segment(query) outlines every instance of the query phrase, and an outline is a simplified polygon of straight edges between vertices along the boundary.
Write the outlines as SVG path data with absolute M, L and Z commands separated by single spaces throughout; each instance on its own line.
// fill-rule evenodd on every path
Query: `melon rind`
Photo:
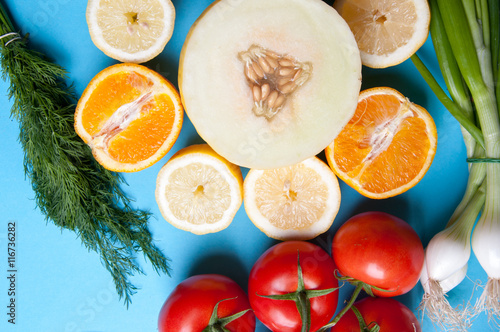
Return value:
M 179 86 L 183 103 L 187 114 L 200 136 L 218 153 L 233 163 L 247 168 L 268 169 L 293 165 L 317 154 L 332 142 L 354 113 L 361 85 L 361 61 L 356 42 L 348 26 L 333 8 L 320 0 L 259 0 L 245 1 L 221 0 L 212 4 L 200 17 L 190 30 L 181 53 L 179 73 Z M 290 55 L 302 62 L 311 62 L 313 67 L 311 78 L 291 95 L 283 108 L 270 120 L 255 115 L 252 110 L 253 104 L 252 94 L 244 74 L 242 61 L 238 59 L 238 54 L 249 49 L 253 45 L 258 45 L 283 55 Z

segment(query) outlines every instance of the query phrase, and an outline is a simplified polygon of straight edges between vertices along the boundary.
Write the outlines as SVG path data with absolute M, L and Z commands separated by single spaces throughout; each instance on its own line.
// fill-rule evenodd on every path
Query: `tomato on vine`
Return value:
M 374 331 L 387 332 L 421 332 L 421 327 L 419 321 L 410 309 L 393 298 L 368 297 L 354 303 L 353 307 L 344 314 L 337 323 L 331 328 L 330 332 L 370 332 Z
M 214 274 L 191 276 L 179 284 L 168 297 L 161 309 L 158 320 L 158 332 L 255 332 L 255 316 L 251 310 L 247 295 L 236 282 L 225 276 Z
M 341 226 L 335 235 L 332 244 L 332 255 L 341 275 L 352 279 L 354 284 L 359 282 L 364 283 L 364 289 L 378 296 L 389 297 L 400 295 L 409 292 L 417 283 L 424 263 L 424 248 L 418 235 L 410 225 L 401 219 L 389 214 L 381 212 L 366 212 L 354 216 Z
M 286 241 L 278 244 L 270 248 L 260 256 L 250 272 L 248 293 L 251 306 L 259 320 L 272 331 L 281 332 L 316 331 L 329 321 L 336 311 L 338 299 L 338 282 L 335 276 L 335 265 L 329 254 L 318 246 L 304 241 Z

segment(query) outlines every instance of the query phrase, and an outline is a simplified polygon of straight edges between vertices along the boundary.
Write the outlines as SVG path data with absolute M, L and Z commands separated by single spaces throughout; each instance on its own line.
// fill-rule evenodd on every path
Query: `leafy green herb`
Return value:
M 136 292 L 136 288 L 128 279 L 136 273 L 143 273 L 135 259 L 137 252 L 142 251 L 144 255 L 152 264 L 156 272 L 170 273 L 168 260 L 154 244 L 147 224 L 150 214 L 144 211 L 132 209 L 130 200 L 119 187 L 123 180 L 120 175 L 106 170 L 95 161 L 89 148 L 76 134 L 74 128 L 75 93 L 64 81 L 67 74 L 64 69 L 46 59 L 43 55 L 28 48 L 28 35 L 22 37 L 16 33 L 13 25 L 4 7 L 0 4 L 0 49 L 3 78 L 10 80 L 9 97 L 14 100 L 11 115 L 19 122 L 20 128 L 19 140 L 24 152 L 24 168 L 33 188 L 37 205 L 46 218 L 58 226 L 75 232 L 87 249 L 100 253 L 102 263 L 111 274 L 118 293 L 128 307 L 131 301 L 131 295 Z

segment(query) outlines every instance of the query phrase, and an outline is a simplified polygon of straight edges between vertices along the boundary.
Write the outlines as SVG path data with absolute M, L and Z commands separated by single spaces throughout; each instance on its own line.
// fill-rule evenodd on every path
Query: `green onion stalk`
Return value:
M 484 181 L 485 171 L 484 164 L 474 163 L 471 167 L 466 191 L 461 201 L 444 229 L 433 237 L 427 247 L 424 267 L 420 280 L 425 292 L 420 308 L 438 325 L 443 329 L 466 330 L 470 323 L 468 318 L 470 310 L 469 306 L 458 310 L 452 307 L 444 294 L 457 286 L 465 278 L 471 251 L 470 239 L 473 225 L 477 219 L 477 215 L 484 205 L 484 184 L 482 191 L 477 191 Z M 430 28 L 432 39 L 441 71 L 451 98 L 441 88 L 432 75 L 423 64 L 416 54 L 413 61 L 438 97 L 462 125 L 462 132 L 467 152 L 467 157 L 479 157 L 483 156 L 484 137 L 482 131 L 477 127 L 470 95 L 463 81 L 456 61 L 453 55 L 436 2 L 432 0 L 430 4 L 432 16 Z
M 96 162 L 89 147 L 77 136 L 74 129 L 75 94 L 71 86 L 65 85 L 66 71 L 40 53 L 28 48 L 28 35 L 22 35 L 16 31 L 5 9 L 0 2 L 0 65 L 4 79 L 10 82 L 8 93 L 13 102 L 11 116 L 18 121 L 20 130 L 19 141 L 24 153 L 24 167 L 26 176 L 30 180 L 34 193 L 36 205 L 49 221 L 61 228 L 75 233 L 86 248 L 99 254 L 103 265 L 110 273 L 118 294 L 128 307 L 136 288 L 130 281 L 131 275 L 144 273 L 136 260 L 137 254 L 141 252 L 152 265 L 156 272 L 170 273 L 169 260 L 153 242 L 152 235 L 148 228 L 149 212 L 133 209 L 131 201 L 121 189 L 122 178 L 119 174 L 108 171 Z
M 426 251 L 424 298 L 421 306 L 433 320 L 443 327 L 467 331 L 470 318 L 484 310 L 494 322 L 500 315 L 500 152 L 499 77 L 500 13 L 498 0 L 430 0 L 431 18 L 430 31 L 440 69 L 445 82 L 448 93 L 439 85 L 417 54 L 412 56 L 413 62 L 437 97 L 461 125 L 469 163 L 469 176 L 465 193 L 445 228 L 430 241 Z M 488 280 L 483 293 L 474 307 L 452 308 L 445 298 L 445 293 L 459 283 L 464 277 L 471 251 L 471 247 L 481 265 L 488 275 Z

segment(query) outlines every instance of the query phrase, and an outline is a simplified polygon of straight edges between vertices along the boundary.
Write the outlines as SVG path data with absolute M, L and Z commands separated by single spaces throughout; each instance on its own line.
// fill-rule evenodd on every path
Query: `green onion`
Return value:
M 463 324 L 468 322 L 467 315 L 472 315 L 484 311 L 488 312 L 489 318 L 495 321 L 500 314 L 500 165 L 500 136 L 499 103 L 500 99 L 498 70 L 499 66 L 500 13 L 498 0 L 430 0 L 432 18 L 430 29 L 436 55 L 449 95 L 448 97 L 416 54 L 412 59 L 415 65 L 431 88 L 449 111 L 461 124 L 468 157 L 471 162 L 466 190 L 461 202 L 448 222 L 444 231 L 440 232 L 430 242 L 426 252 L 426 278 L 428 282 L 422 306 L 438 324 L 455 328 L 464 328 Z M 463 276 L 461 271 L 467 266 L 471 247 L 481 265 L 488 275 L 488 281 L 484 292 L 475 308 L 475 312 L 467 312 L 469 305 L 461 312 L 446 305 L 442 284 L 455 275 Z M 440 312 L 443 308 L 447 311 L 444 315 Z M 429 301 L 429 294 L 433 294 L 433 298 Z M 473 225 L 477 222 L 473 232 Z

